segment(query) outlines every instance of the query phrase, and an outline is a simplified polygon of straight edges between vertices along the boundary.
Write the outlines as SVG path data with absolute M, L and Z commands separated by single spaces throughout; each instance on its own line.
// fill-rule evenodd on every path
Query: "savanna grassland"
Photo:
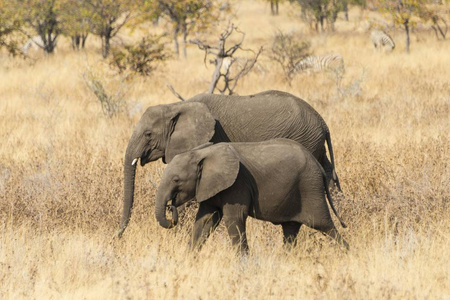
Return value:
M 63 39 L 55 55 L 26 61 L 2 54 L 0 62 L 0 299 L 36 298 L 67 299 L 304 299 L 448 299 L 450 295 L 450 206 L 450 46 L 449 41 L 437 41 L 431 31 L 412 33 L 411 54 L 405 54 L 404 32 L 393 32 L 397 47 L 391 54 L 375 53 L 365 28 L 365 20 L 373 13 L 351 10 L 349 23 L 339 18 L 335 34 L 312 34 L 304 24 L 290 15 L 288 3 L 280 7 L 280 16 L 270 16 L 268 5 L 261 1 L 245 1 L 237 6 L 235 22 L 246 35 L 246 46 L 255 49 L 264 44 L 268 50 L 276 29 L 302 31 L 316 54 L 341 52 L 346 64 L 346 73 L 339 87 L 331 74 L 296 75 L 290 85 L 283 78 L 281 69 L 264 54 L 260 60 L 263 71 L 252 72 L 240 82 L 236 92 L 242 95 L 273 89 L 287 91 L 308 101 L 325 119 L 331 130 L 337 169 L 345 195 L 336 197 L 336 206 L 349 228 L 337 227 L 352 248 L 346 252 L 318 232 L 302 227 L 298 246 L 290 251 L 283 249 L 281 227 L 249 219 L 248 236 L 251 255 L 245 258 L 235 256 L 225 229 L 221 227 L 212 235 L 199 254 L 188 253 L 188 248 L 193 212 L 183 218 L 179 227 L 171 231 L 161 228 L 154 218 L 154 197 L 164 166 L 160 161 L 137 170 L 135 205 L 130 225 L 121 240 L 113 238 L 118 228 L 122 205 L 124 151 L 135 124 L 147 106 L 178 101 L 166 87 L 169 82 L 186 98 L 207 90 L 213 68 L 203 64 L 203 53 L 193 46 L 188 47 L 188 59 L 172 59 L 147 78 L 135 78 L 125 83 L 127 105 L 123 112 L 112 118 L 106 117 L 93 93 L 86 86 L 81 75 L 89 69 L 103 79 L 106 88 L 113 93 L 120 87 L 107 64 L 101 60 L 98 42 L 91 36 L 85 52 L 75 53 Z

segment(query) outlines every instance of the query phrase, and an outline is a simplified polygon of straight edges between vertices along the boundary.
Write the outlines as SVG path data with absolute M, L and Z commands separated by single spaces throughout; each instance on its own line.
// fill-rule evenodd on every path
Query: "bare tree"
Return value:
M 245 37 L 245 33 L 239 30 L 234 24 L 230 24 L 221 34 L 217 46 L 212 46 L 197 39 L 189 42 L 195 44 L 202 50 L 205 52 L 204 60 L 205 64 L 208 55 L 212 55 L 213 59 L 210 61 L 216 66 L 207 92 L 211 94 L 217 89 L 222 94 L 233 94 L 239 80 L 250 72 L 250 71 L 255 65 L 259 56 L 263 50 L 261 46 L 257 52 L 250 49 L 245 49 L 242 47 Z M 232 65 L 238 61 L 237 56 L 234 54 L 239 50 L 253 53 L 253 58 L 244 60 L 235 75 L 230 72 Z M 234 32 L 241 35 L 240 41 L 229 47 L 226 46 L 227 40 Z M 218 87 L 219 82 L 222 77 L 223 81 L 223 88 Z

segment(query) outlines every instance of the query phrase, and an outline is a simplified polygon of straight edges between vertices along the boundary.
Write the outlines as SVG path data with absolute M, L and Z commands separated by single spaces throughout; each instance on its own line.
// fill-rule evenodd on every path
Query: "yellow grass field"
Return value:
M 352 9 L 349 24 L 339 17 L 336 34 L 312 34 L 305 25 L 291 15 L 288 3 L 280 6 L 280 16 L 272 17 L 266 1 L 239 1 L 234 22 L 246 34 L 245 47 L 256 49 L 263 44 L 267 50 L 276 30 L 303 32 L 316 55 L 339 51 L 344 58 L 347 69 L 339 90 L 330 74 L 297 75 L 290 86 L 283 78 L 281 69 L 263 53 L 260 63 L 265 71 L 251 73 L 240 82 L 236 92 L 242 95 L 273 89 L 286 91 L 305 99 L 323 116 L 331 130 L 337 169 L 345 195 L 337 198 L 335 203 L 348 228 L 337 227 L 351 247 L 348 253 L 318 232 L 302 227 L 298 246 L 291 250 L 283 248 L 281 227 L 252 219 L 248 220 L 249 257 L 236 257 L 224 227 L 219 227 L 199 253 L 189 253 L 188 247 L 194 211 L 181 220 L 181 225 L 171 231 L 159 227 L 154 216 L 154 198 L 164 166 L 160 161 L 137 169 L 135 206 L 130 224 L 121 240 L 113 238 L 118 228 L 122 207 L 124 154 L 128 140 L 136 123 L 147 106 L 178 101 L 165 85 L 169 82 L 185 98 L 206 91 L 213 71 L 212 66 L 203 64 L 203 53 L 194 46 L 188 47 L 188 59 L 172 59 L 148 78 L 136 78 L 126 84 L 127 110 L 112 118 L 106 117 L 93 93 L 85 85 L 82 75 L 89 68 L 104 80 L 108 91 L 115 92 L 119 86 L 101 58 L 96 37 L 89 37 L 86 52 L 76 53 L 70 49 L 68 40 L 61 40 L 58 52 L 51 57 L 40 57 L 33 62 L 10 58 L 3 53 L 0 59 L 0 299 L 378 299 L 450 299 L 450 41 L 437 41 L 432 31 L 412 34 L 411 54 L 405 54 L 404 33 L 399 30 L 393 33 L 397 48 L 390 54 L 376 53 L 364 28 L 365 21 L 372 13 Z

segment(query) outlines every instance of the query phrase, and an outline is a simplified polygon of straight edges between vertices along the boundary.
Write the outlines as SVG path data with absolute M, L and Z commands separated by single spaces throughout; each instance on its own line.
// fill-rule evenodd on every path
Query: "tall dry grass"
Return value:
M 203 65 L 202 53 L 193 47 L 189 48 L 189 60 L 173 60 L 149 79 L 136 79 L 128 83 L 128 110 L 111 119 L 106 118 L 95 98 L 83 83 L 82 74 L 88 67 L 100 73 L 108 90 L 113 91 L 117 84 L 93 47 L 82 55 L 63 48 L 53 57 L 39 59 L 32 65 L 17 59 L 1 58 L 0 87 L 0 298 L 74 298 L 103 299 L 107 298 L 260 299 L 301 298 L 346 299 L 413 298 L 446 299 L 450 297 L 449 262 L 450 200 L 450 84 L 448 78 L 449 42 L 436 42 L 433 35 L 421 34 L 419 41 L 413 39 L 410 56 L 405 54 L 400 32 L 396 35 L 397 49 L 390 55 L 374 53 L 367 34 L 362 31 L 359 10 L 352 11 L 350 24 L 339 20 L 335 35 L 310 35 L 304 25 L 288 16 L 288 6 L 281 6 L 281 17 L 271 17 L 264 2 L 240 1 L 236 22 L 247 35 L 248 46 L 256 48 L 262 44 L 269 45 L 276 28 L 301 31 L 312 41 L 314 53 L 340 52 L 345 59 L 347 72 L 340 86 L 329 74 L 297 75 L 290 86 L 283 80 L 281 70 L 265 57 L 260 61 L 266 73 L 252 73 L 242 81 L 237 92 L 245 95 L 273 88 L 290 92 L 308 101 L 321 113 L 331 129 L 337 167 L 345 195 L 337 200 L 337 206 L 349 227 L 340 231 L 352 246 L 348 254 L 313 229 L 302 228 L 298 247 L 289 251 L 283 248 L 280 228 L 265 222 L 248 220 L 248 234 L 251 254 L 246 258 L 235 257 L 227 235 L 222 227 L 212 235 L 200 253 L 189 253 L 187 248 L 192 222 L 192 211 L 176 230 L 166 230 L 158 226 L 153 215 L 154 197 L 164 166 L 160 161 L 137 169 L 136 200 L 131 223 L 121 240 L 111 239 L 118 227 L 122 197 L 122 170 L 124 151 L 134 125 L 146 106 L 177 101 L 165 86 L 169 82 L 186 98 L 206 90 L 212 71 Z

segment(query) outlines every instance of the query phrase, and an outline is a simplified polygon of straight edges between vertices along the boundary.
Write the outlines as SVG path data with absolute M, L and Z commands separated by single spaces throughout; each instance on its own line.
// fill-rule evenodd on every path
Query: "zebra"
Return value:
M 21 51 L 24 56 L 28 56 L 28 53 L 31 48 L 36 52 L 40 49 L 44 50 L 45 49 L 45 45 L 40 35 L 31 38 L 21 47 Z M 54 43 L 54 46 L 56 46 L 56 38 L 53 43 Z
M 370 36 L 375 48 L 378 49 L 386 49 L 390 51 L 391 51 L 395 48 L 395 44 L 393 40 L 386 32 L 379 30 L 373 30 Z
M 326 71 L 330 71 L 342 74 L 345 72 L 344 61 L 342 56 L 338 53 L 333 53 L 320 56 L 309 56 L 303 59 L 296 64 L 294 68 L 294 73 L 300 71 L 304 71 L 308 72 L 311 71 L 315 72 Z

